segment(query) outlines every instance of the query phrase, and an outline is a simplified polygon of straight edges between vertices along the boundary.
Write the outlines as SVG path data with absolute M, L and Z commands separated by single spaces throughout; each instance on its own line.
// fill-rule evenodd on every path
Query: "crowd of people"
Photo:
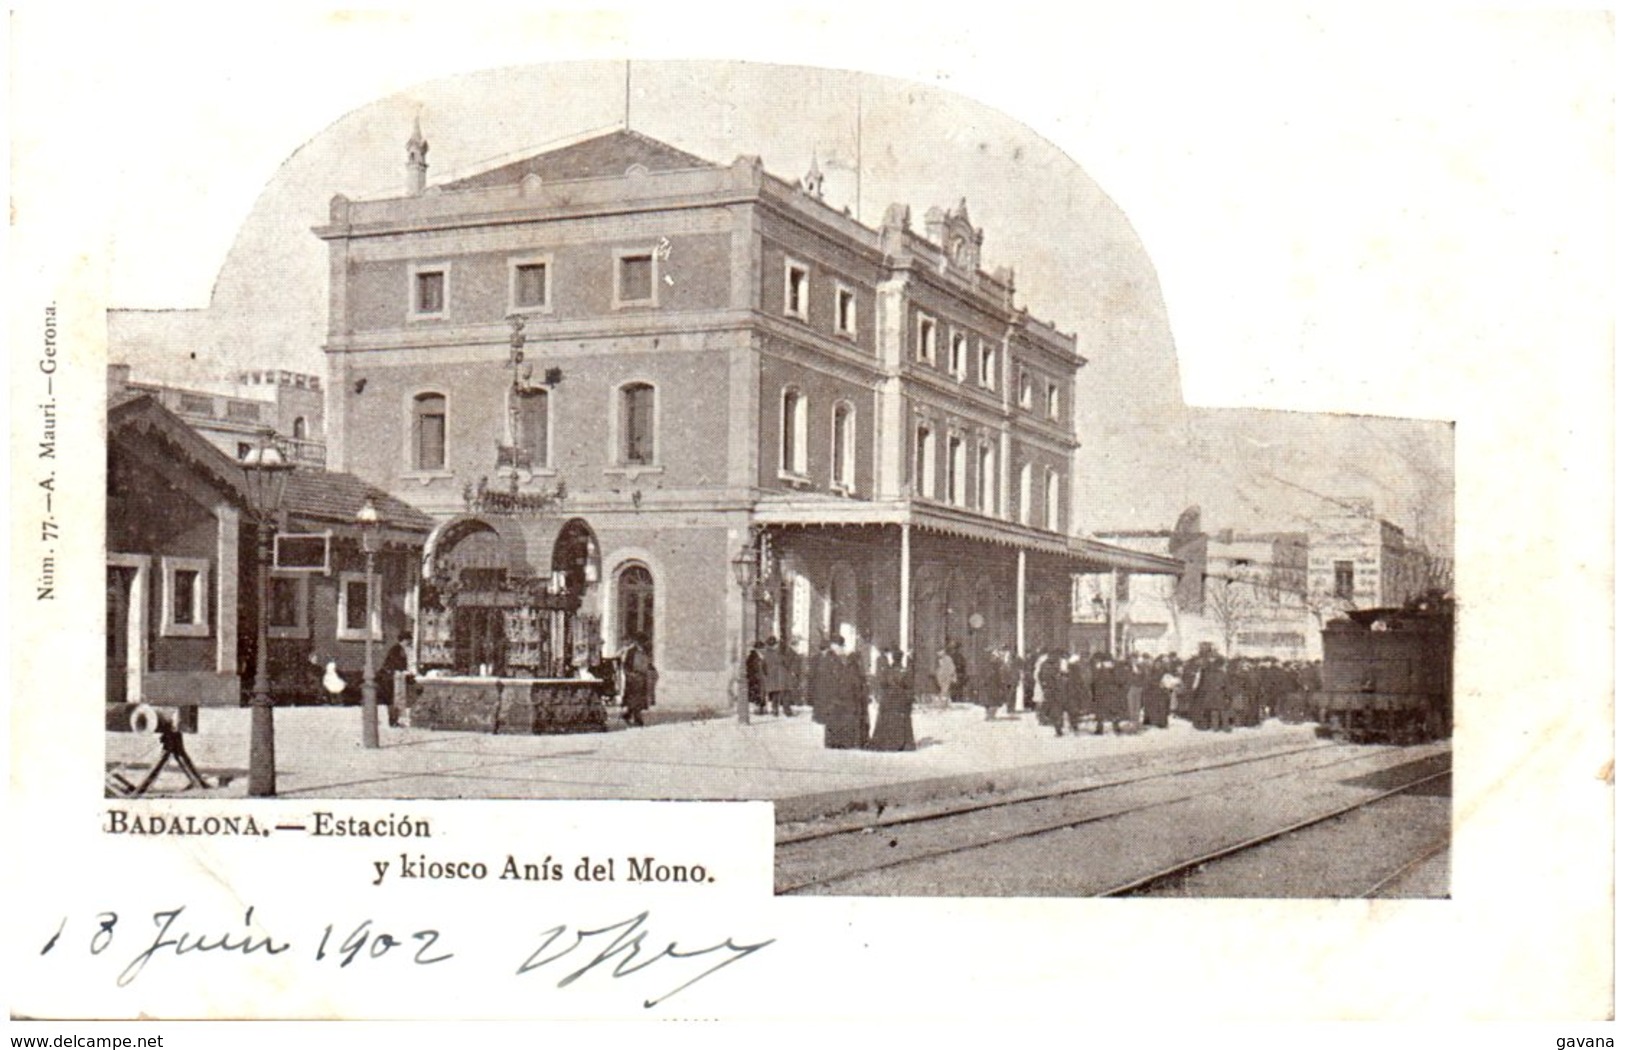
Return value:
M 746 688 L 756 713 L 792 716 L 804 706 L 823 727 L 825 746 L 833 749 L 914 750 L 912 711 L 917 702 L 944 706 L 958 702 L 982 706 L 987 720 L 1030 711 L 1059 737 L 1068 733 L 1121 734 L 1168 728 L 1172 717 L 1181 717 L 1200 730 L 1223 732 L 1261 724 L 1268 717 L 1296 723 L 1312 716 L 1314 694 L 1320 689 L 1319 662 L 1279 660 L 1273 657 L 1224 657 L 1208 642 L 1191 658 L 1140 652 L 1121 658 L 1098 652 L 1085 655 L 1050 648 L 1021 659 L 1010 647 L 969 654 L 954 640 L 928 659 L 912 662 L 901 650 L 882 650 L 871 673 L 846 639 L 837 633 L 820 651 L 805 657 L 773 637 L 756 644 L 746 658 Z

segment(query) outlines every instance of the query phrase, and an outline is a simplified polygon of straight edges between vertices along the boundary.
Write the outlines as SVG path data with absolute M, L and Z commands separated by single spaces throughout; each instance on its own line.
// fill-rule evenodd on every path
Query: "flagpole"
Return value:
M 625 77 L 623 95 L 624 100 L 623 119 L 623 128 L 630 131 L 631 79 L 631 70 L 632 64 L 629 58 L 625 63 Z
M 862 223 L 862 131 L 863 127 L 862 114 L 862 90 L 860 86 L 857 98 L 857 118 L 856 169 L 855 217 L 858 222 Z

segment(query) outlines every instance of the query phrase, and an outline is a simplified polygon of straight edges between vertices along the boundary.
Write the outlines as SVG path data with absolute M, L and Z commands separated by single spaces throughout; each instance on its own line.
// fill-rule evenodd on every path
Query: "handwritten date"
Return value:
M 294 940 L 280 938 L 256 924 L 254 906 L 246 909 L 239 928 L 192 929 L 185 905 L 151 912 L 152 934 L 136 933 L 138 949 L 115 975 L 116 986 L 127 987 L 159 960 L 205 960 L 216 964 L 229 958 L 272 957 L 295 953 L 288 958 L 341 969 L 394 957 L 416 967 L 449 963 L 458 956 L 442 946 L 442 931 L 433 927 L 395 933 L 367 918 L 352 926 L 326 923 L 308 954 L 298 951 Z M 684 948 L 675 940 L 658 947 L 650 943 L 648 910 L 625 919 L 593 927 L 558 924 L 540 932 L 540 942 L 513 971 L 518 978 L 544 970 L 559 977 L 554 987 L 565 989 L 597 970 L 612 980 L 631 978 L 648 971 L 660 977 L 659 993 L 642 999 L 643 1008 L 653 1008 L 703 980 L 775 943 L 774 939 L 739 944 L 731 935 L 704 948 Z M 114 949 L 120 938 L 118 913 L 109 911 L 96 914 L 84 947 L 95 957 Z M 40 950 L 42 957 L 57 949 L 69 925 L 65 917 Z

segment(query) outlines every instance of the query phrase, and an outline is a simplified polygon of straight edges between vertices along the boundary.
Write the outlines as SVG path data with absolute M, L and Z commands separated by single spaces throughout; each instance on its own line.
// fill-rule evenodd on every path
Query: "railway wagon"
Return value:
M 1446 737 L 1451 732 L 1454 611 L 1449 600 L 1433 599 L 1415 602 L 1406 607 L 1358 610 L 1328 624 L 1323 633 L 1322 690 L 1315 695 L 1321 735 L 1355 742 L 1414 743 Z

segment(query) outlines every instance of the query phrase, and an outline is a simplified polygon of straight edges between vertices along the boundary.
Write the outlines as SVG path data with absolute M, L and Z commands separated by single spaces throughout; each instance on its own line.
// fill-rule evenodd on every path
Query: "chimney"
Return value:
M 422 133 L 419 119 L 415 117 L 412 136 L 407 143 L 407 192 L 414 196 L 422 194 L 426 185 L 426 176 L 428 167 L 426 157 L 429 146 Z

